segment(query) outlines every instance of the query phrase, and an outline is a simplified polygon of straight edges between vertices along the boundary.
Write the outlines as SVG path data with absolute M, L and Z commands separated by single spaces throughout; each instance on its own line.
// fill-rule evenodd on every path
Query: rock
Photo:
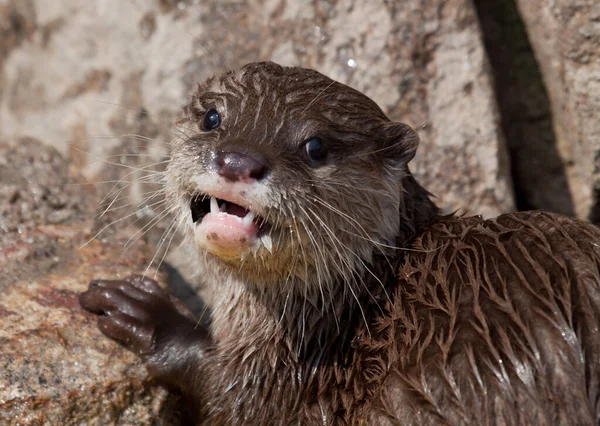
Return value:
M 23 232 L 48 223 L 58 224 L 70 221 L 80 221 L 87 218 L 84 216 L 95 208 L 91 202 L 95 189 L 91 184 L 82 189 L 83 182 L 73 179 L 69 164 L 55 150 L 44 147 L 41 142 L 30 138 L 22 138 L 10 144 L 0 144 L 0 183 L 0 233 Z
M 68 164 L 52 149 L 29 140 L 11 147 L 0 146 L 3 159 L 8 161 L 0 171 L 0 187 L 9 189 L 0 193 L 4 227 L 0 231 L 0 350 L 0 424 L 13 425 L 67 424 L 180 425 L 179 399 L 151 381 L 138 357 L 102 335 L 97 328 L 95 316 L 80 309 L 78 296 L 94 278 L 127 276 L 136 273 L 157 274 L 156 268 L 147 268 L 156 259 L 154 247 L 140 239 L 135 228 L 120 227 L 118 235 L 110 238 L 93 239 L 100 225 L 93 217 L 92 206 L 98 204 L 82 185 L 67 187 L 58 184 L 69 179 Z M 59 225 L 44 220 L 44 215 L 58 211 L 71 211 Z M 125 251 L 124 246 L 130 237 L 139 240 Z M 158 273 L 159 281 L 166 283 L 166 275 Z M 66 192 L 52 195 L 57 186 Z M 8 207 L 4 204 L 11 200 L 19 200 Z M 19 164 L 18 170 L 10 169 Z
M 149 2 L 83 3 L 77 0 L 34 3 L 30 36 L 8 53 L 0 86 L 8 88 L 0 100 L 0 138 L 35 137 L 55 146 L 91 179 L 108 165 L 100 160 L 119 153 L 108 162 L 140 167 L 164 159 L 170 139 L 187 136 L 185 130 L 171 126 L 194 86 L 212 74 L 256 60 L 273 60 L 283 64 L 313 67 L 368 94 L 386 110 L 392 119 L 406 122 L 419 129 L 423 141 L 412 170 L 446 210 L 461 209 L 490 216 L 514 208 L 506 151 L 499 124 L 496 104 L 476 14 L 471 2 L 444 0 L 313 2 L 309 1 L 267 0 L 259 2 L 181 0 Z M 142 194 L 147 190 L 137 183 L 146 171 L 127 170 L 131 194 Z M 20 0 L 1 0 L 12 10 Z
M 482 27 L 487 51 L 490 58 L 501 115 L 501 122 L 510 153 L 512 174 L 517 206 L 519 210 L 540 209 L 574 216 L 573 202 L 562 159 L 557 148 L 549 99 L 528 37 L 514 0 L 501 1 L 489 0 L 475 0 Z
M 0 316 L 2 323 L 0 336 L 0 423 L 25 425 L 32 424 L 151 424 L 178 425 L 178 398 L 152 383 L 138 357 L 99 333 L 94 315 L 85 312 L 79 307 L 78 294 L 85 290 L 90 279 L 101 277 L 123 277 L 136 272 L 143 274 L 154 252 L 150 247 L 138 244 L 123 254 L 122 241 L 105 242 L 93 241 L 81 249 L 76 249 L 94 234 L 89 222 L 74 225 L 51 226 L 29 233 L 20 234 L 22 250 L 7 253 L 7 244 L 0 244 L 1 265 L 15 263 L 29 272 L 27 276 L 13 281 L 4 269 L 0 282 Z M 46 242 L 46 247 L 52 247 L 52 262 L 45 262 L 33 254 L 41 247 L 40 239 Z
M 600 3 L 595 0 L 558 0 L 550 2 L 539 0 L 517 0 L 518 6 L 524 21 L 550 97 L 557 147 L 564 165 L 568 182 L 572 195 L 575 213 L 579 217 L 589 219 L 600 224 L 600 121 L 598 117 L 600 108 Z

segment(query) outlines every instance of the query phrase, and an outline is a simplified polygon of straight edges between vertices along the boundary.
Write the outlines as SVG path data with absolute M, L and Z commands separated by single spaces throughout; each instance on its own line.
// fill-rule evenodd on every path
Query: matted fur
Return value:
M 474 217 L 442 217 L 426 191 L 414 180 L 406 164 L 414 155 L 419 139 L 408 126 L 390 122 L 376 105 L 363 94 L 310 70 L 257 62 L 200 85 L 185 113 L 190 137 L 175 143 L 166 188 L 171 205 L 192 234 L 189 203 L 202 179 L 214 172 L 214 152 L 228 148 L 262 156 L 271 173 L 255 187 L 254 206 L 269 221 L 274 238 L 273 254 L 263 247 L 240 262 L 225 260 L 194 249 L 200 277 L 212 290 L 210 329 L 197 333 L 170 308 L 156 285 L 148 302 L 138 293 L 146 287 L 121 280 L 92 288 L 82 298 L 82 305 L 95 312 L 147 312 L 148 325 L 122 318 L 113 324 L 108 315 L 103 332 L 145 352 L 153 372 L 181 388 L 192 401 L 200 423 L 211 425 L 337 424 L 394 425 L 522 425 L 599 424 L 598 385 L 600 378 L 600 230 L 585 222 L 541 212 L 507 214 L 491 220 Z M 301 157 L 302 142 L 313 136 L 323 137 L 330 149 L 329 163 L 320 168 L 310 168 Z M 206 133 L 199 128 L 204 112 L 215 107 L 223 117 L 220 129 Z M 138 296 L 129 299 L 122 290 Z

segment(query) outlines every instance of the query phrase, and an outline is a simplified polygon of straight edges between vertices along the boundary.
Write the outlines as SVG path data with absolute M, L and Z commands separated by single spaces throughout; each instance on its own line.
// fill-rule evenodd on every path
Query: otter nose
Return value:
M 257 155 L 251 155 L 233 151 L 228 152 L 219 152 L 216 158 L 216 162 L 218 169 L 218 173 L 226 179 L 231 181 L 235 181 L 251 179 L 260 180 L 266 175 L 268 168 L 263 158 Z

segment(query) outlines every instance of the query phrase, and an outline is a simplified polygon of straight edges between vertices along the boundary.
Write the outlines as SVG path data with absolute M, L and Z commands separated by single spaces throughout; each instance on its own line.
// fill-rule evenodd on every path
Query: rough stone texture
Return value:
M 549 100 L 535 56 L 517 8 L 515 0 L 475 0 L 484 36 L 485 44 L 492 67 L 495 83 L 495 90 L 500 109 L 502 126 L 510 153 L 512 174 L 517 208 L 521 210 L 541 209 L 574 216 L 573 202 L 562 158 L 557 149 Z
M 0 145 L 0 199 L 0 232 L 5 233 L 16 232 L 20 233 L 44 224 L 56 224 L 85 219 L 85 213 L 93 208 L 90 203 L 90 192 L 80 190 L 81 182 L 76 182 L 71 176 L 69 164 L 53 149 L 46 149 L 33 139 L 21 139 L 9 145 Z M 87 186 L 93 193 L 95 187 Z
M 439 203 L 448 210 L 462 209 L 490 216 L 514 207 L 505 147 L 502 139 L 487 61 L 474 8 L 469 0 L 357 1 L 268 0 L 247 2 L 190 0 L 145 2 L 133 1 L 66 1 L 25 0 L 32 10 L 19 15 L 29 29 L 17 47 L 14 41 L 5 61 L 2 83 L 4 90 L 0 103 L 0 136 L 11 137 L 30 136 L 45 140 L 67 156 L 89 176 L 95 176 L 105 163 L 96 159 L 121 152 L 145 157 L 128 157 L 128 164 L 139 165 L 161 160 L 166 153 L 165 144 L 174 137 L 181 137 L 181 131 L 168 125 L 176 119 L 192 88 L 210 75 L 251 61 L 271 59 L 283 64 L 313 67 L 368 94 L 387 111 L 392 119 L 404 121 L 421 130 L 422 145 L 412 170 L 439 199 Z M 5 14 L 16 9 L 21 0 L 0 0 Z M 131 191 L 146 192 L 132 184 Z M 146 137 L 158 143 L 146 143 Z
M 518 0 L 518 5 L 541 69 L 551 102 L 557 146 L 565 167 L 576 215 L 600 223 L 600 122 L 599 118 L 600 104 L 600 4 L 597 0 L 555 0 L 550 2 L 541 0 Z
M 97 329 L 95 317 L 80 308 L 77 298 L 92 278 L 119 277 L 145 272 L 155 253 L 153 247 L 141 240 L 124 251 L 123 245 L 137 230 L 125 227 L 114 237 L 93 240 L 87 244 L 102 224 L 93 218 L 93 207 L 99 200 L 82 185 L 70 186 L 69 165 L 52 149 L 30 140 L 5 146 L 0 144 L 0 158 L 7 160 L 0 170 L 0 291 L 0 425 L 102 425 L 109 424 L 132 425 L 179 425 L 178 398 L 152 383 L 138 357 L 101 335 Z M 150 268 L 147 274 L 154 274 L 157 270 Z M 164 274 L 158 277 L 165 283 Z

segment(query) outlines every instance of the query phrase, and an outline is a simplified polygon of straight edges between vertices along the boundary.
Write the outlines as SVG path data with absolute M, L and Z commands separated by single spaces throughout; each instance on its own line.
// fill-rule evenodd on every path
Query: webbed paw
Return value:
M 141 276 L 132 276 L 121 280 L 93 280 L 89 285 L 88 290 L 82 293 L 79 298 L 80 303 L 83 308 L 98 315 L 98 325 L 102 333 L 120 342 L 129 348 L 146 357 L 152 356 L 165 349 L 174 335 L 189 334 L 190 339 L 201 338 L 205 330 L 197 329 L 196 324 L 190 317 L 182 314 L 169 297 L 166 291 L 161 288 L 157 282 L 149 278 Z

